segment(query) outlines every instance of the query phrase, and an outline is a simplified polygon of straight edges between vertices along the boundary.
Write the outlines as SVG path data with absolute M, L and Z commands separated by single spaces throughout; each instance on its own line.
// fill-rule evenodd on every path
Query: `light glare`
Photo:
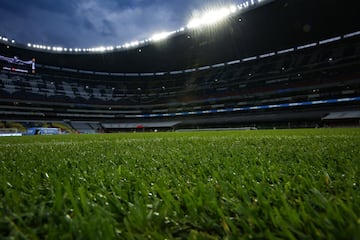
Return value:
M 186 27 L 191 28 L 195 28 L 203 26 L 210 25 L 217 23 L 223 20 L 229 16 L 237 11 L 236 6 L 231 6 L 227 8 L 225 7 L 220 9 L 212 10 L 209 11 L 204 13 L 200 17 L 191 19 Z
M 154 41 L 159 41 L 163 40 L 167 38 L 172 34 L 174 33 L 172 32 L 163 32 L 161 33 L 155 34 L 150 38 Z

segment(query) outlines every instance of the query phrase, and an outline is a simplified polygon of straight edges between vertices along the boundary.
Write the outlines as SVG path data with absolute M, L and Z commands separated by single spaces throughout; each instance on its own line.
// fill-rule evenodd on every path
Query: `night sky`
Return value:
M 112 45 L 118 45 L 137 40 L 144 40 L 159 32 L 176 30 L 186 25 L 192 16 L 199 12 L 215 6 L 221 6 L 243 2 L 240 0 L 0 0 L 0 34 L 21 43 L 44 44 L 46 45 L 68 47 L 94 47 L 103 45 L 107 46 Z

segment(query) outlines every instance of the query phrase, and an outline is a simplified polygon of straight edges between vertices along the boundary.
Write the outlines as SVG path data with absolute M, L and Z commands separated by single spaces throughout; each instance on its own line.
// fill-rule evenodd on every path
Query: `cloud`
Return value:
M 93 0 L 80 3 L 77 7 L 76 14 L 76 19 L 81 22 L 83 22 L 86 29 L 83 34 L 99 35 L 97 45 L 106 44 L 120 44 L 129 41 L 144 39 L 157 32 L 166 30 L 168 31 L 173 30 L 178 23 L 173 16 L 177 14 L 166 6 L 157 4 L 133 5 L 119 5 L 114 2 L 113 4 L 103 4 L 98 1 Z

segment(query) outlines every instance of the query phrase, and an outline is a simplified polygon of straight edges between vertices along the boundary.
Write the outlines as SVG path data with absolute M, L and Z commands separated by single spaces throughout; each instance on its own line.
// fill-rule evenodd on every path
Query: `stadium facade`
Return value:
M 295 0 L 289 1 L 275 0 L 232 16 L 218 24 L 198 29 L 186 29 L 162 41 L 145 44 L 126 49 L 107 51 L 102 53 L 82 51 L 68 52 L 39 49 L 9 41 L 0 41 L 1 70 L 0 79 L 0 119 L 4 124 L 9 121 L 25 123 L 56 122 L 71 126 L 81 132 L 107 131 L 166 130 L 197 128 L 251 127 L 264 128 L 282 127 L 359 126 L 360 113 L 360 23 L 355 1 L 320 0 L 316 1 Z

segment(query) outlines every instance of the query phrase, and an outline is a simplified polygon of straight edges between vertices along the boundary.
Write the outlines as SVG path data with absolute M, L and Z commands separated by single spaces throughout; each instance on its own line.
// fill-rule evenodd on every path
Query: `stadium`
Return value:
M 215 25 L 198 28 L 188 28 L 174 33 L 166 39 L 142 44 L 138 42 L 125 47 L 111 50 L 101 49 L 74 49 L 68 50 L 29 44 L 24 46 L 8 41 L 1 41 L 1 55 L 8 58 L 16 57 L 26 60 L 36 59 L 36 73 L 31 75 L 32 65 L 27 65 L 30 74 L 13 71 L 17 66 L 2 60 L 1 91 L 1 119 L 31 125 L 31 121 L 46 122 L 60 122 L 80 132 L 92 132 L 100 130 L 105 132 L 124 131 L 135 131 L 137 126 L 143 130 L 171 130 L 192 128 L 239 127 L 273 128 L 293 128 L 332 125 L 359 126 L 359 83 L 358 79 L 359 42 L 359 26 L 351 4 L 344 4 L 339 7 L 337 3 L 293 3 L 288 6 L 282 1 L 275 1 L 243 12 Z
M 92 48 L 67 48 L 20 42 L 0 36 L 0 136 L 45 135 L 1 138 L 1 167 L 4 174 L 0 179 L 1 237 L 32 239 L 53 238 L 118 239 L 261 239 L 356 238 L 360 236 L 359 160 L 360 90 L 360 23 L 355 2 L 287 0 L 253 0 L 213 11 L 189 22 L 187 26 L 174 31 L 161 33 L 148 39 L 115 46 Z

